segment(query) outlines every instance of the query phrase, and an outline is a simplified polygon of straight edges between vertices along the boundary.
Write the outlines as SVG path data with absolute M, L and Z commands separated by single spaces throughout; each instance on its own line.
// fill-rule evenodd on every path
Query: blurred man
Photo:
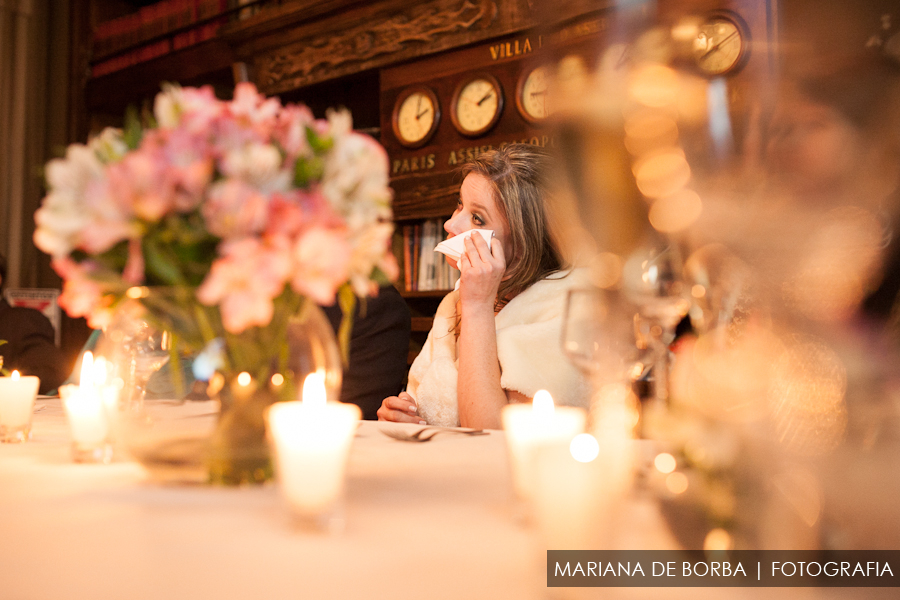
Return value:
M 68 370 L 64 356 L 54 343 L 54 330 L 48 318 L 37 310 L 29 308 L 13 307 L 3 298 L 2 293 L 6 277 L 6 258 L 0 254 L 0 340 L 6 340 L 5 344 L 0 345 L 0 356 L 3 368 L 9 371 L 17 370 L 23 375 L 31 375 L 39 377 L 40 381 L 39 393 L 44 394 L 57 388 L 67 378 Z

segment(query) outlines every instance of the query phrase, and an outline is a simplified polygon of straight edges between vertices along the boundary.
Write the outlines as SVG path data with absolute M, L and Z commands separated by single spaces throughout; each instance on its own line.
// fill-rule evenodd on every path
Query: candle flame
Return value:
M 16 380 L 17 380 L 20 378 L 20 374 L 18 370 L 14 370 L 11 374 L 11 379 Z
M 313 406 L 323 406 L 326 402 L 325 375 L 324 370 L 318 370 L 308 375 L 304 380 L 302 391 L 302 397 L 304 405 Z
M 532 404 L 532 413 L 534 417 L 540 420 L 548 420 L 552 418 L 554 411 L 554 403 L 552 397 L 548 391 L 544 390 L 538 390 L 535 394 Z
M 83 356 L 82 365 L 80 376 L 80 387 L 85 388 L 90 387 L 93 383 L 92 379 L 93 373 L 93 367 L 94 361 L 92 352 L 86 351 Z

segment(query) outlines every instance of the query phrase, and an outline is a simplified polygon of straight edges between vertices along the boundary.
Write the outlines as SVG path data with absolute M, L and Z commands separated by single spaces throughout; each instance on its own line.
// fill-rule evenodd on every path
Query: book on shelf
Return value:
M 443 291 L 452 289 L 459 277 L 459 272 L 448 264 L 443 255 L 435 252 L 434 249 L 443 238 L 443 219 L 429 219 L 419 223 L 403 225 L 401 229 L 402 240 L 403 282 L 403 289 L 407 291 Z
M 143 62 L 215 37 L 219 27 L 227 21 L 227 17 L 214 18 L 228 9 L 228 0 L 163 0 L 143 7 L 137 12 L 97 24 L 93 36 L 93 54 L 102 59 L 92 66 L 92 76 L 97 77 Z M 199 23 L 196 27 L 182 31 L 164 39 L 156 39 L 189 26 Z M 129 48 L 125 53 L 115 54 Z

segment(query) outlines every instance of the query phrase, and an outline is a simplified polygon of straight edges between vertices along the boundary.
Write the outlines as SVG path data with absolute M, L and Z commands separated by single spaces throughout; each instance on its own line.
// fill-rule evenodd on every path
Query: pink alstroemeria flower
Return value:
M 210 187 L 207 200 L 200 208 L 209 232 L 221 238 L 237 238 L 261 232 L 265 228 L 268 212 L 268 199 L 254 187 L 238 179 L 230 179 L 217 182 Z
M 71 317 L 87 317 L 89 324 L 92 328 L 101 328 L 107 324 L 111 314 L 104 302 L 103 295 L 104 290 L 98 282 L 91 278 L 91 272 L 94 266 L 89 261 L 79 264 L 69 258 L 54 258 L 50 265 L 63 280 L 62 292 L 58 299 L 59 304 Z
M 334 302 L 336 292 L 340 285 L 347 280 L 347 267 L 351 256 L 345 229 L 328 229 L 320 227 L 314 227 L 305 231 L 296 242 L 293 249 L 293 275 L 291 283 L 293 289 L 299 293 L 307 295 L 320 304 L 327 305 Z
M 264 326 L 271 320 L 273 312 L 273 299 L 281 293 L 291 268 L 289 242 L 284 238 L 273 237 L 263 241 L 257 238 L 244 238 L 224 243 L 220 247 L 221 258 L 213 262 L 211 271 L 197 291 L 197 299 L 205 305 L 219 305 L 224 326 L 227 331 L 237 334 L 252 326 Z
M 275 128 L 278 114 L 281 109 L 281 105 L 277 98 L 267 98 L 257 92 L 256 86 L 251 83 L 244 82 L 237 84 L 235 89 L 233 99 L 227 106 L 230 113 L 240 123 L 249 125 L 263 140 L 269 138 Z

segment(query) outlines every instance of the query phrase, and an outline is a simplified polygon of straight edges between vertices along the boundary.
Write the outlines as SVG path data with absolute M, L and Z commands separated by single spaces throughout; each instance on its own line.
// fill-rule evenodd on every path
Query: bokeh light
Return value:
M 583 433 L 575 436 L 572 440 L 569 447 L 572 457 L 577 461 L 584 463 L 590 462 L 597 458 L 600 449 L 598 441 L 591 435 L 587 433 Z
M 653 203 L 649 212 L 649 219 L 651 224 L 656 230 L 666 233 L 673 233 L 685 230 L 693 224 L 699 218 L 702 211 L 702 202 L 700 196 L 691 189 L 683 189 L 673 195 L 660 198 Z
M 714 528 L 707 533 L 704 540 L 704 545 L 703 549 L 706 551 L 720 551 L 731 550 L 733 547 L 733 538 L 727 531 L 721 528 Z
M 684 493 L 688 488 L 689 485 L 687 476 L 680 472 L 673 472 L 668 474 L 665 481 L 666 487 L 670 493 L 677 495 Z
M 677 463 L 673 455 L 666 453 L 659 453 L 654 459 L 654 464 L 657 470 L 666 474 L 671 473 L 675 470 Z
M 682 189 L 690 181 L 691 171 L 683 151 L 677 147 L 670 147 L 644 155 L 636 161 L 633 170 L 637 186 L 641 193 L 650 198 L 659 198 L 673 195 Z

